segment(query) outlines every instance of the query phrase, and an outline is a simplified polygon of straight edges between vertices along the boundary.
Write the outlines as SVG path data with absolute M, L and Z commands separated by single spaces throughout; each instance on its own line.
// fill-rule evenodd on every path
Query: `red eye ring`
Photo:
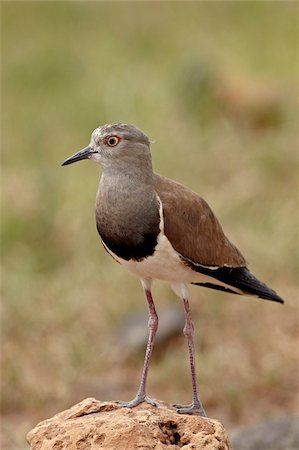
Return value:
M 115 147 L 120 141 L 121 140 L 118 136 L 114 135 L 109 135 L 111 136 L 107 136 L 106 140 L 105 138 L 105 142 L 108 146 L 112 147 Z

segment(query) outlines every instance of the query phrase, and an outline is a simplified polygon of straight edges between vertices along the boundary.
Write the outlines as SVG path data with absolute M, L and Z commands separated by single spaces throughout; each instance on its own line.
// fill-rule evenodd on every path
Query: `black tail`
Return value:
M 222 267 L 216 269 L 212 269 L 200 266 L 196 266 L 196 271 L 200 272 L 224 283 L 228 286 L 236 288 L 245 294 L 257 296 L 263 299 L 284 303 L 284 301 L 276 292 L 271 289 L 264 283 L 260 281 L 245 267 L 236 268 Z M 220 290 L 236 293 L 238 293 L 227 287 L 219 285 L 215 281 L 215 285 L 212 283 L 192 283 Z

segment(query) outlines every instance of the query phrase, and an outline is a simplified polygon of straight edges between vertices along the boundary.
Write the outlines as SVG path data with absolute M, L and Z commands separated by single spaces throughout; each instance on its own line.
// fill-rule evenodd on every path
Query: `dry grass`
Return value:
M 253 271 L 287 299 L 284 306 L 248 298 L 241 298 L 192 287 L 192 307 L 196 324 L 200 386 L 203 402 L 210 416 L 220 418 L 228 427 L 255 422 L 267 416 L 286 415 L 296 412 L 296 385 L 298 377 L 298 334 L 296 242 L 296 192 L 297 175 L 296 134 L 297 58 L 298 26 L 295 3 L 150 3 L 36 2 L 2 3 L 3 61 L 3 224 L 2 228 L 3 282 L 2 406 L 4 430 L 4 449 L 24 448 L 24 433 L 39 420 L 90 395 L 103 399 L 128 398 L 135 393 L 144 356 L 138 353 L 124 363 L 117 360 L 117 329 L 131 310 L 146 309 L 139 283 L 110 259 L 101 247 L 94 225 L 93 206 L 98 179 L 98 167 L 85 163 L 62 169 L 59 162 L 88 143 L 90 131 L 103 122 L 129 121 L 142 128 L 154 139 L 153 156 L 156 170 L 188 185 L 205 197 L 219 217 L 228 235 L 244 252 Z M 186 344 L 182 336 L 156 352 L 150 372 L 149 390 L 152 395 L 170 402 L 190 400 L 190 389 Z M 154 291 L 158 306 L 178 301 L 163 283 L 158 283 Z

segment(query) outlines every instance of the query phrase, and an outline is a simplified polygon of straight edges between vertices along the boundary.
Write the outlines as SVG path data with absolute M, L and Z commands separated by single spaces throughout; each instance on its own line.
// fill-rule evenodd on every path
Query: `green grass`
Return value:
M 127 361 L 118 361 L 117 328 L 132 310 L 147 309 L 139 282 L 111 260 L 101 246 L 95 229 L 93 208 L 98 179 L 98 167 L 84 162 L 68 168 L 59 167 L 62 161 L 89 142 L 90 132 L 101 123 L 123 121 L 137 125 L 156 141 L 152 148 L 155 169 L 188 185 L 207 199 L 224 226 L 226 233 L 243 251 L 254 273 L 266 281 L 287 300 L 284 306 L 192 288 L 192 307 L 197 328 L 198 354 L 202 399 L 210 416 L 219 418 L 228 426 L 253 422 L 270 415 L 292 414 L 296 408 L 297 307 L 296 302 L 296 225 L 297 148 L 298 4 L 290 2 L 204 2 L 200 3 L 96 2 L 2 2 L 2 164 L 2 201 L 3 309 L 2 330 L 4 446 L 9 449 L 23 446 L 23 434 L 38 421 L 90 395 L 103 399 L 128 398 L 135 393 L 141 370 L 143 355 L 137 354 Z M 170 402 L 190 400 L 190 389 L 186 344 L 182 336 L 168 345 L 163 356 L 154 358 L 150 373 L 149 388 L 152 395 Z M 177 301 L 164 283 L 157 283 L 154 291 L 158 307 Z

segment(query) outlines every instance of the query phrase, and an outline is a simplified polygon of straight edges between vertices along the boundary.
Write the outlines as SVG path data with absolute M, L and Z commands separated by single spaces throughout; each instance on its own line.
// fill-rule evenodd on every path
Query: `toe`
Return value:
M 157 406 L 157 402 L 145 395 L 139 396 L 138 394 L 134 399 L 128 402 L 118 401 L 116 403 L 123 407 L 132 408 L 144 402 L 156 407 Z
M 149 397 L 147 396 L 146 396 L 143 401 L 146 402 L 151 405 L 157 407 L 157 402 Z
M 185 406 L 181 405 L 176 407 L 178 409 L 176 409 L 179 414 L 186 414 L 195 415 L 199 415 L 203 417 L 207 417 L 207 416 L 202 406 L 203 405 L 191 403 L 193 404 L 189 405 L 187 405 Z

